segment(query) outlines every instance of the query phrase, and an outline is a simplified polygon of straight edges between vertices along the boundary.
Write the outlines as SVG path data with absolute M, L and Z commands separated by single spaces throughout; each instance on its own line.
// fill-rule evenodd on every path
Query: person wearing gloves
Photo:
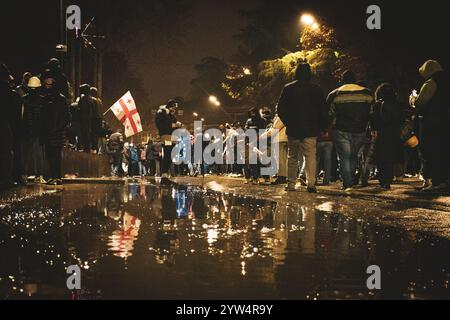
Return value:
M 421 148 L 423 155 L 424 167 L 431 179 L 432 185 L 426 186 L 421 190 L 425 191 L 438 192 L 443 191 L 447 188 L 448 184 L 449 160 L 449 146 L 450 130 L 449 125 L 450 91 L 450 78 L 444 71 L 440 63 L 434 60 L 427 60 L 418 71 L 425 80 L 419 94 L 413 93 L 410 97 L 410 105 L 415 107 L 417 112 L 422 118 L 422 135 Z

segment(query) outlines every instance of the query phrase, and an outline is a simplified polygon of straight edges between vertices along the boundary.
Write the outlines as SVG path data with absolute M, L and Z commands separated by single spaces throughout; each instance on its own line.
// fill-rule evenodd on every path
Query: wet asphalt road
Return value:
M 121 186 L 107 185 L 67 185 L 63 187 L 23 191 L 16 202 L 17 195 L 3 198 L 0 208 L 0 298 L 15 299 L 30 298 L 85 299 L 106 298 L 137 299 L 438 299 L 450 299 L 449 212 L 418 208 L 406 203 L 332 196 L 321 194 L 312 196 L 302 193 L 287 195 L 260 188 L 239 187 L 209 180 L 203 187 L 195 186 L 160 187 L 148 182 Z M 66 288 L 66 267 L 75 264 L 81 267 L 82 290 L 72 291 Z M 381 290 L 368 290 L 366 268 L 377 264 L 381 270 Z

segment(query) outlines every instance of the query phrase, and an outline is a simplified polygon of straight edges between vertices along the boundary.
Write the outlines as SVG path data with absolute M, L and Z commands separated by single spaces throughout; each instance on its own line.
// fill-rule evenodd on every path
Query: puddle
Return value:
M 0 299 L 34 298 L 87 299 L 99 298 L 150 299 L 419 299 L 427 298 L 449 299 L 450 261 L 450 240 L 384 226 L 365 218 L 349 218 L 333 212 L 333 203 L 327 198 L 318 206 L 279 205 L 275 202 L 258 200 L 188 187 L 166 188 L 136 184 L 128 186 L 74 185 L 65 186 L 62 192 L 47 194 L 0 209 Z M 66 288 L 66 267 L 75 264 L 81 267 L 82 290 L 72 292 Z M 371 265 L 379 265 L 382 273 L 382 291 L 369 291 L 366 286 L 366 268 Z

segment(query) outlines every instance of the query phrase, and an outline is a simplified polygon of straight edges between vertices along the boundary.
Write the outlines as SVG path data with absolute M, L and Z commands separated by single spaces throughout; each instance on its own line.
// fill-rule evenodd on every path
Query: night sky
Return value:
M 307 10 L 323 18 L 339 32 L 355 33 L 355 41 L 363 46 L 367 42 L 379 49 L 385 56 L 393 56 L 401 63 L 416 68 L 427 58 L 440 59 L 445 68 L 450 69 L 450 56 L 448 46 L 448 35 L 450 16 L 449 2 L 433 0 L 421 3 L 419 7 L 408 1 L 321 1 L 294 1 Z M 195 76 L 193 66 L 206 56 L 214 56 L 228 60 L 240 44 L 233 37 L 245 23 L 239 11 L 255 8 L 260 0 L 233 0 L 229 1 L 207 0 L 192 0 L 192 6 L 188 14 L 187 20 L 183 22 L 184 28 L 180 44 L 175 48 L 164 43 L 148 43 L 141 48 L 127 51 L 130 67 L 142 81 L 152 105 L 158 105 L 175 96 L 187 96 L 190 88 L 190 82 Z M 53 53 L 54 44 L 58 42 L 59 24 L 59 0 L 47 0 L 45 1 L 21 1 L 8 5 L 2 4 L 1 31 L 2 46 L 0 52 L 0 60 L 6 62 L 17 78 L 25 71 L 39 72 L 43 64 Z M 382 7 L 383 23 L 383 31 L 368 31 L 365 27 L 366 16 L 365 9 L 370 4 L 378 4 Z M 97 9 L 108 17 L 108 1 L 103 0 Z M 88 10 L 83 17 L 83 23 L 96 12 Z M 123 12 L 124 19 L 134 19 L 127 12 Z M 168 18 L 168 23 L 179 23 Z M 136 0 L 127 2 L 131 7 Z M 131 33 L 129 43 L 134 41 Z

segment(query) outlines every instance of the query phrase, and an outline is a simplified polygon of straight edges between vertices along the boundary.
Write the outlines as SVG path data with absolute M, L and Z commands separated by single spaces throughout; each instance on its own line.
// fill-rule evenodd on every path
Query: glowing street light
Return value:
M 308 26 L 310 26 L 314 28 L 314 23 L 318 28 L 318 23 L 317 25 L 315 17 L 310 14 L 303 14 L 300 19 L 300 21 L 303 25 Z
M 251 70 L 248 68 L 244 68 L 243 71 L 245 75 L 251 75 Z
M 203 118 L 200 119 L 202 120 L 200 121 L 205 122 L 205 119 Z
M 221 104 L 217 97 L 215 96 L 210 96 L 209 99 L 210 103 L 211 103 L 217 106 L 221 106 Z
M 214 104 L 218 102 L 218 100 L 216 96 L 210 96 L 209 99 L 210 102 Z
M 313 30 L 318 30 L 320 26 L 318 26 L 320 25 L 316 22 L 312 24 L 311 27 Z
M 198 113 L 194 112 L 193 115 L 194 117 L 198 117 L 199 116 Z

